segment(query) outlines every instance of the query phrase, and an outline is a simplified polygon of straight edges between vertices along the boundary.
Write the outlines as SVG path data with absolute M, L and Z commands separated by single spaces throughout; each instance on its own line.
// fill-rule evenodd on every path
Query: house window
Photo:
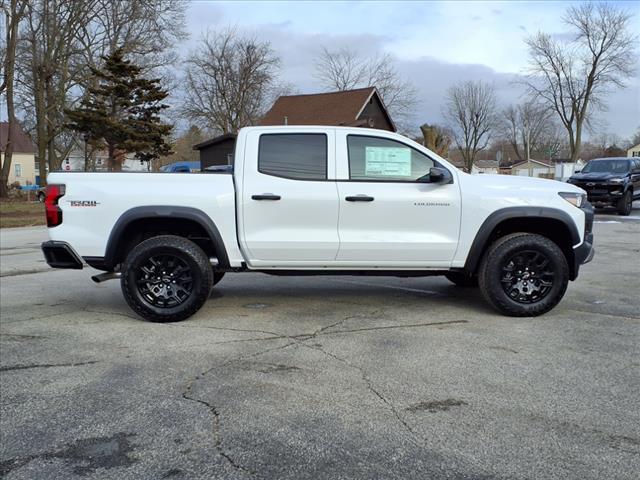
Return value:
M 419 178 L 429 174 L 431 168 L 439 165 L 433 160 L 422 153 L 400 142 L 378 137 L 354 135 L 347 135 L 350 179 L 355 180 L 375 181 L 414 182 Z
M 258 159 L 258 169 L 261 173 L 280 177 L 301 180 L 327 180 L 327 136 L 323 134 L 265 134 L 260 136 Z
M 632 153 L 632 157 L 640 157 L 640 151 L 633 151 Z
M 14 167 L 15 177 L 18 178 L 22 176 L 22 168 L 21 164 L 15 164 Z

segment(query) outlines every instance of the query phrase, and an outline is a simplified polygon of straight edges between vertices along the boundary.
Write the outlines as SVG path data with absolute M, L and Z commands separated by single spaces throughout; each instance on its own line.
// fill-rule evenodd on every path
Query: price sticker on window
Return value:
M 411 148 L 385 147 L 379 147 L 367 146 L 365 152 L 365 176 L 411 177 Z

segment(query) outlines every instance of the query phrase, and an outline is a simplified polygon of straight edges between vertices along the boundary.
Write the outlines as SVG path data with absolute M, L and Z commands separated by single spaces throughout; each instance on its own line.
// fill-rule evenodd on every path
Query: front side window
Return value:
M 285 178 L 303 180 L 327 180 L 327 136 L 323 134 L 264 134 L 259 138 L 258 169 L 261 173 Z
M 438 165 L 431 158 L 400 142 L 383 138 L 357 135 L 347 135 L 350 180 L 379 181 L 400 181 L 413 182 L 422 177 L 429 174 L 430 169 Z

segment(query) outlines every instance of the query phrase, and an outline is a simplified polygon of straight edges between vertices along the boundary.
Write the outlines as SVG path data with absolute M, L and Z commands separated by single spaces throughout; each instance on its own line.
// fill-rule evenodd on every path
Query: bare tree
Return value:
M 190 54 L 186 62 L 184 85 L 184 100 L 180 109 L 186 118 L 200 126 L 217 133 L 235 133 L 242 127 L 254 124 L 264 112 L 276 86 L 276 74 L 280 60 L 274 53 L 269 42 L 260 42 L 254 38 L 242 35 L 232 28 L 219 32 L 209 33 L 203 37 L 199 48 Z
M 509 141 L 518 159 L 522 160 L 530 158 L 532 154 L 543 156 L 552 157 L 557 154 L 561 143 L 560 135 L 554 117 L 554 111 L 534 101 L 529 100 L 521 104 L 508 106 L 502 113 L 502 117 L 499 126 L 503 137 Z
M 175 64 L 177 56 L 174 50 L 175 42 L 184 38 L 184 11 L 186 7 L 184 0 L 82 0 L 29 0 L 22 34 L 19 65 L 21 84 L 21 107 L 33 121 L 36 138 L 41 181 L 45 181 L 47 164 L 50 170 L 56 170 L 71 150 L 83 141 L 66 127 L 65 109 L 73 108 L 81 99 L 93 80 L 90 68 L 99 66 L 101 56 L 111 53 L 120 47 L 143 65 L 147 73 L 160 74 L 159 69 Z
M 408 81 L 403 80 L 395 68 L 393 57 L 388 54 L 366 57 L 362 56 L 352 49 L 344 48 L 334 51 L 323 47 L 315 65 L 315 76 L 326 90 L 335 90 L 340 91 L 363 87 L 375 86 L 396 124 L 406 128 L 406 124 L 417 104 L 417 95 L 415 87 Z
M 14 135 L 18 128 L 18 123 L 15 115 L 14 92 L 15 65 L 18 35 L 18 27 L 24 13 L 26 6 L 26 0 L 9 0 L 9 5 L 7 6 L 3 3 L 0 8 L 5 15 L 6 39 L 6 44 L 3 59 L 3 73 L 2 84 L 0 84 L 0 93 L 6 90 L 6 102 L 8 122 L 8 132 L 0 176 L 0 197 L 6 197 L 8 193 L 8 179 L 12 161 L 12 157 L 14 148 L 13 143 Z
M 492 131 L 496 124 L 497 118 L 497 105 L 494 88 L 490 85 L 479 81 L 465 81 L 452 86 L 448 91 L 443 114 L 448 121 L 455 142 L 464 160 L 466 171 L 470 172 L 478 153 L 486 148 L 490 140 Z
M 611 89 L 624 87 L 626 79 L 633 75 L 636 56 L 635 48 L 637 39 L 630 31 L 631 14 L 614 4 L 586 2 L 569 8 L 563 20 L 573 30 L 574 38 L 567 42 L 554 39 L 551 35 L 540 32 L 526 40 L 529 49 L 530 63 L 526 85 L 531 93 L 555 111 L 568 134 L 572 161 L 579 159 L 583 132 L 593 110 L 607 108 L 603 97 Z

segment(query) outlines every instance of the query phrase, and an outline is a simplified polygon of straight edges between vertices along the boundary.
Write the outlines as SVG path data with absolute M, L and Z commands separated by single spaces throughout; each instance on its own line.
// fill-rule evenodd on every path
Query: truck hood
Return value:
M 511 189 L 526 190 L 534 192 L 568 192 L 585 193 L 582 189 L 574 185 L 554 180 L 512 175 L 486 174 L 468 175 L 467 173 L 466 178 L 471 180 L 474 184 L 481 188 L 505 190 Z
M 592 173 L 581 173 L 575 174 L 570 177 L 571 180 L 580 181 L 607 181 L 613 179 L 624 178 L 627 174 L 617 173 L 594 172 Z

